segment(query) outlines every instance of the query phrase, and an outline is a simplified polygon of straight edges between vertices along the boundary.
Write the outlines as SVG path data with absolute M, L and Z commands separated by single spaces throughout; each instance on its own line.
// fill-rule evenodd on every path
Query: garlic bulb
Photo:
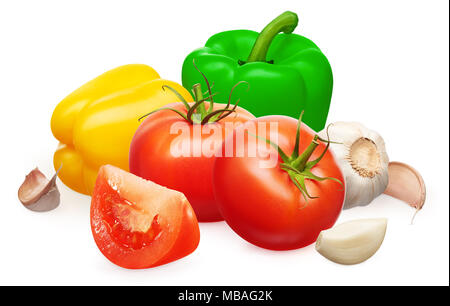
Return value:
M 388 184 L 388 169 L 389 159 L 385 149 L 384 139 L 377 133 L 356 122 L 336 122 L 329 126 L 327 136 L 327 130 L 323 130 L 318 135 L 326 140 L 328 136 L 331 142 L 332 140 L 331 148 L 344 175 L 346 183 L 346 193 L 344 205 L 344 209 L 352 208 L 359 205 L 361 206 L 369 204 L 373 199 L 385 191 Z

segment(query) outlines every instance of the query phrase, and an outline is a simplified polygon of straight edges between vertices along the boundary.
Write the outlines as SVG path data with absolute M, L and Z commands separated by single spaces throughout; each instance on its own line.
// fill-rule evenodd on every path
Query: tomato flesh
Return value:
M 110 228 L 112 238 L 117 242 L 124 245 L 126 247 L 130 247 L 136 250 L 148 246 L 161 232 L 161 227 L 158 222 L 158 214 L 153 217 L 147 214 L 144 210 L 137 208 L 127 200 L 122 198 L 119 194 L 115 193 L 111 194 L 105 194 L 104 202 L 106 203 L 101 208 L 103 216 L 103 220 Z
M 195 250 L 199 242 L 199 233 L 198 222 L 191 206 L 182 193 L 168 189 L 133 175 L 118 168 L 108 165 L 101 167 L 98 175 L 91 202 L 91 226 L 94 239 L 101 252 L 112 262 L 122 267 L 133 269 L 154 267 L 177 259 L 186 256 Z

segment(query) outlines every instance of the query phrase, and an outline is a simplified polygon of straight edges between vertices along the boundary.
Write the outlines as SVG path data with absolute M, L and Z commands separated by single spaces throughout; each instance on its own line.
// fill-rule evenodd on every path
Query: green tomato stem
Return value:
M 196 102 L 201 101 L 203 98 L 203 94 L 202 92 L 200 83 L 196 83 L 198 84 L 194 84 L 193 87 L 194 97 Z M 202 103 L 198 106 L 198 110 L 202 116 L 202 119 L 205 115 L 206 117 L 206 109 L 204 103 Z
M 292 167 L 298 169 L 298 171 L 302 172 L 304 170 L 307 163 L 313 153 L 319 144 L 317 141 L 318 140 L 318 136 L 316 135 L 313 140 L 309 145 L 291 164 Z
M 318 135 L 315 135 L 312 141 L 306 149 L 299 155 L 300 133 L 300 129 L 303 112 L 302 111 L 297 125 L 296 140 L 294 151 L 291 156 L 286 155 L 283 151 L 276 143 L 252 133 L 248 132 L 247 133 L 264 140 L 274 148 L 277 149 L 278 153 L 283 161 L 280 165 L 280 168 L 288 174 L 292 182 L 299 189 L 306 201 L 310 199 L 318 198 L 315 196 L 311 196 L 308 191 L 305 184 L 305 179 L 316 181 L 332 180 L 337 182 L 342 186 L 344 186 L 340 180 L 332 177 L 319 177 L 312 173 L 311 170 L 324 156 L 328 149 L 330 143 L 328 135 L 328 127 L 327 130 L 327 134 L 328 140 L 321 139 Z M 314 151 L 319 145 L 319 141 L 327 142 L 327 146 L 319 157 L 313 161 L 309 161 Z
M 298 16 L 294 12 L 286 11 L 277 17 L 268 24 L 260 33 L 257 38 L 249 56 L 246 62 L 267 62 L 266 56 L 269 48 L 273 40 L 278 33 L 283 32 L 288 34 L 292 33 L 298 24 Z
M 216 93 L 212 94 L 210 85 L 205 75 L 193 63 L 195 67 L 204 78 L 206 85 L 207 83 L 208 91 L 204 94 L 210 94 L 204 98 L 200 83 L 194 84 L 192 90 L 195 102 L 192 106 L 186 101 L 182 95 L 173 88 L 167 85 L 163 85 L 162 90 L 168 89 L 179 98 L 186 108 L 186 114 L 174 108 L 165 107 L 155 110 L 140 117 L 138 121 L 156 112 L 164 110 L 169 110 L 176 113 L 191 124 L 201 124 L 201 125 L 218 122 L 232 113 L 235 113 L 239 99 L 236 102 L 234 106 L 230 109 L 231 96 L 234 89 L 241 83 L 248 83 L 244 81 L 240 81 L 232 88 L 227 105 L 223 108 L 214 110 L 213 97 Z M 205 102 L 209 100 L 209 106 L 206 110 Z

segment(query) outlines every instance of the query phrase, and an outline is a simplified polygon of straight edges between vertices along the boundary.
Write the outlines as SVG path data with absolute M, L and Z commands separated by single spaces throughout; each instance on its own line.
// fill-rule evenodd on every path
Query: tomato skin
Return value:
M 219 150 L 225 136 L 231 134 L 235 124 L 243 123 L 254 118 L 249 112 L 238 107 L 236 112 L 217 122 L 204 125 L 201 132 L 194 131 L 198 124 L 193 125 L 189 123 L 176 113 L 169 110 L 162 110 L 148 116 L 136 131 L 130 147 L 129 164 L 130 172 L 143 178 L 150 180 L 167 187 L 184 193 L 192 206 L 200 222 L 210 222 L 223 220 L 215 202 L 212 183 L 212 172 L 215 155 L 207 156 L 201 150 L 200 140 L 203 144 L 207 139 Z M 192 155 L 183 157 L 181 147 L 174 146 L 173 143 L 184 144 L 190 147 Z M 185 106 L 181 103 L 175 103 L 167 106 L 186 113 Z M 174 126 L 190 131 L 184 135 L 176 130 L 170 131 Z M 215 103 L 213 110 L 223 108 L 224 104 Z M 210 105 L 205 102 L 206 109 Z M 213 128 L 220 132 L 214 133 Z M 194 150 L 198 154 L 194 156 Z
M 214 164 L 213 175 L 214 194 L 221 213 L 228 225 L 239 235 L 250 243 L 264 248 L 276 250 L 286 250 L 299 248 L 309 245 L 315 241 L 321 230 L 329 228 L 335 223 L 342 209 L 345 193 L 343 186 L 333 180 L 318 181 L 305 180 L 306 187 L 310 195 L 319 198 L 305 200 L 300 191 L 291 180 L 286 172 L 279 167 L 282 161 L 274 148 L 265 143 L 259 143 L 255 136 L 247 135 L 243 143 L 238 143 L 236 134 L 250 125 L 260 123 L 278 123 L 278 132 L 272 132 L 264 138 L 276 139 L 274 135 L 278 135 L 278 141 L 275 141 L 286 154 L 290 155 L 294 148 L 297 124 L 295 119 L 283 116 L 266 116 L 248 122 L 242 127 L 236 129 L 233 135 L 224 141 L 223 149 L 231 144 L 236 147 L 235 152 L 244 145 L 244 154 L 240 156 L 228 157 L 217 157 Z M 327 151 L 324 157 L 311 171 L 315 174 L 322 177 L 333 177 L 339 180 L 344 184 L 344 178 L 331 152 Z M 275 167 L 269 168 L 262 168 L 260 162 L 265 159 L 258 155 L 253 157 L 249 153 L 251 148 L 256 147 L 262 152 L 275 154 L 278 160 Z M 300 137 L 300 153 L 311 143 L 314 136 L 314 131 L 302 123 Z M 325 148 L 325 144 L 321 143 L 311 156 L 310 160 L 317 159 Z M 255 131 L 258 135 L 258 124 Z
M 174 191 L 164 191 L 164 195 L 157 191 L 148 188 L 148 182 L 134 184 L 129 182 L 132 175 L 120 169 L 108 165 L 101 167 L 97 178 L 92 197 L 90 212 L 91 228 L 94 239 L 99 249 L 105 257 L 118 266 L 129 269 L 137 269 L 150 268 L 171 262 L 188 255 L 196 249 L 199 243 L 200 235 L 198 224 L 194 211 L 182 194 Z M 158 232 L 150 243 L 139 248 L 132 248 L 128 245 L 124 245 L 111 229 L 111 224 L 108 224 L 105 211 L 112 203 L 106 199 L 119 198 L 118 194 L 123 194 L 127 204 L 133 206 L 147 201 L 149 192 L 155 192 L 154 200 L 161 196 L 168 199 L 158 207 L 159 203 L 146 208 L 158 216 Z M 144 180 L 133 176 L 132 180 Z M 172 193 L 169 200 L 168 193 Z

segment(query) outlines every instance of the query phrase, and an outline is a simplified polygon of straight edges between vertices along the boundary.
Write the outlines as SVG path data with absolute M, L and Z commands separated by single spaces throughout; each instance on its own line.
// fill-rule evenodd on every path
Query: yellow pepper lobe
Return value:
M 58 174 L 58 176 L 64 184 L 68 186 L 72 189 L 80 193 L 88 194 L 83 179 L 83 161 L 80 156 L 73 147 L 60 143 L 54 155 L 53 160 L 54 168 L 58 169 L 62 164 L 63 166 Z
M 152 68 L 146 65 L 140 64 L 132 64 L 128 65 L 124 65 L 108 71 L 81 86 L 66 97 L 56 106 L 51 119 L 51 129 L 56 139 L 65 144 L 72 144 L 73 126 L 79 112 L 88 104 L 95 100 L 139 85 L 147 81 L 160 78 L 159 74 Z
M 162 85 L 168 85 L 176 89 L 188 102 L 192 102 L 192 97 L 186 89 L 174 82 L 160 79 L 158 74 L 149 66 L 135 64 L 122 66 L 109 71 L 83 85 L 59 103 L 55 109 L 51 121 L 53 135 L 61 142 L 54 156 L 54 167 L 58 168 L 62 163 L 63 166 L 59 173 L 60 179 L 70 188 L 78 192 L 91 195 L 99 167 L 105 164 L 111 164 L 128 171 L 128 151 L 133 136 L 139 124 L 138 118 L 144 114 L 170 103 L 181 101 L 172 92 L 163 90 Z

